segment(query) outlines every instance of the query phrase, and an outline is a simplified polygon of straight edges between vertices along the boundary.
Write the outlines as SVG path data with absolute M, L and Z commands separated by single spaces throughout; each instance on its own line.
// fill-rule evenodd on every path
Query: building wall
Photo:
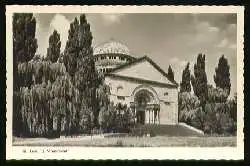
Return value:
M 172 84 L 168 79 L 146 60 L 142 62 L 129 66 L 127 67 L 129 68 L 123 68 L 114 72 L 113 73 L 117 75 L 125 76 L 129 77 L 134 76 L 132 77 L 148 80 L 157 80 L 158 82 Z
M 130 102 L 134 102 L 134 90 L 145 89 L 150 91 L 154 91 L 157 96 L 156 97 L 156 101 L 159 102 L 160 106 L 160 123 L 163 124 L 174 124 L 178 123 L 178 93 L 177 88 L 172 88 L 160 87 L 156 85 L 152 85 L 144 84 L 139 83 L 126 80 L 121 80 L 117 78 L 114 78 L 106 76 L 105 79 L 105 83 L 110 86 L 111 93 L 110 100 L 114 102 L 114 104 L 120 103 L 129 105 L 130 107 Z

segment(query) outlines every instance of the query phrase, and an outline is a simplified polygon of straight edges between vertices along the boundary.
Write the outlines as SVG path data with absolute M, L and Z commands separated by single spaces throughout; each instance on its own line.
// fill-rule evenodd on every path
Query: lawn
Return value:
M 200 137 L 169 137 L 165 136 L 147 137 L 106 137 L 96 136 L 92 137 L 88 136 L 89 137 L 84 137 L 72 138 L 59 138 L 55 139 L 37 138 L 16 138 L 16 136 L 13 140 L 13 145 L 17 145 L 40 146 L 84 146 L 107 147 L 173 147 L 171 146 L 178 147 L 229 147 L 236 146 L 236 137 L 206 137 L 208 136 Z

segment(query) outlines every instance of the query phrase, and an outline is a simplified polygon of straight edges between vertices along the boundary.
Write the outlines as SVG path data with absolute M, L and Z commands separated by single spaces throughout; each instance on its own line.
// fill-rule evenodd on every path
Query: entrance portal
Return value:
M 143 90 L 139 90 L 135 95 L 134 102 L 135 106 L 136 118 L 136 122 L 140 124 L 144 124 L 146 123 L 150 124 L 154 124 L 157 122 L 159 122 L 159 112 L 160 108 L 158 102 L 157 104 L 153 94 L 153 93 L 145 89 L 141 89 Z

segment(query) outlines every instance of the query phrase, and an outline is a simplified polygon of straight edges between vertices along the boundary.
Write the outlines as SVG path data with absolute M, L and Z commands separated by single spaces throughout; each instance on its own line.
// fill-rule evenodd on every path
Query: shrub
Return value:
M 190 123 L 190 122 L 193 118 L 195 116 L 196 110 L 199 106 L 200 103 L 198 98 L 194 95 L 193 95 L 189 92 L 181 92 L 183 93 L 179 93 L 178 103 L 179 109 L 179 121 L 183 122 Z
M 223 89 L 218 87 L 214 88 L 212 85 L 208 85 L 208 100 L 206 100 L 210 103 L 219 103 L 226 102 L 229 94 L 229 90 L 227 89 Z
M 234 135 L 236 132 L 236 123 L 230 116 L 230 110 L 228 106 L 228 103 L 210 103 L 205 105 L 205 112 L 204 112 L 199 108 L 197 109 L 196 114 L 196 115 L 193 120 L 192 123 L 193 126 L 202 130 L 206 133 L 211 134 L 215 134 Z
M 133 115 L 133 114 L 130 108 L 127 107 L 127 106 L 120 103 L 118 103 L 115 107 L 113 103 L 110 103 L 106 110 L 104 106 L 100 111 L 99 116 L 99 123 L 101 127 L 101 129 L 105 132 L 129 132 L 134 124 Z

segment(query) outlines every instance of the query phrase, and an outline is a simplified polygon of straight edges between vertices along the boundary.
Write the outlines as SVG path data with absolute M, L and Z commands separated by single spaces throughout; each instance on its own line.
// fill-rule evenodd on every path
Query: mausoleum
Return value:
M 170 80 L 164 70 L 151 59 L 149 57 L 145 56 L 137 58 L 131 55 L 129 49 L 122 43 L 114 41 L 109 42 L 99 46 L 94 49 L 94 56 L 96 68 L 105 75 L 105 82 L 110 88 L 111 93 L 109 99 L 115 103 L 127 104 L 136 115 L 136 122 L 142 124 L 178 124 L 178 85 L 175 80 Z

